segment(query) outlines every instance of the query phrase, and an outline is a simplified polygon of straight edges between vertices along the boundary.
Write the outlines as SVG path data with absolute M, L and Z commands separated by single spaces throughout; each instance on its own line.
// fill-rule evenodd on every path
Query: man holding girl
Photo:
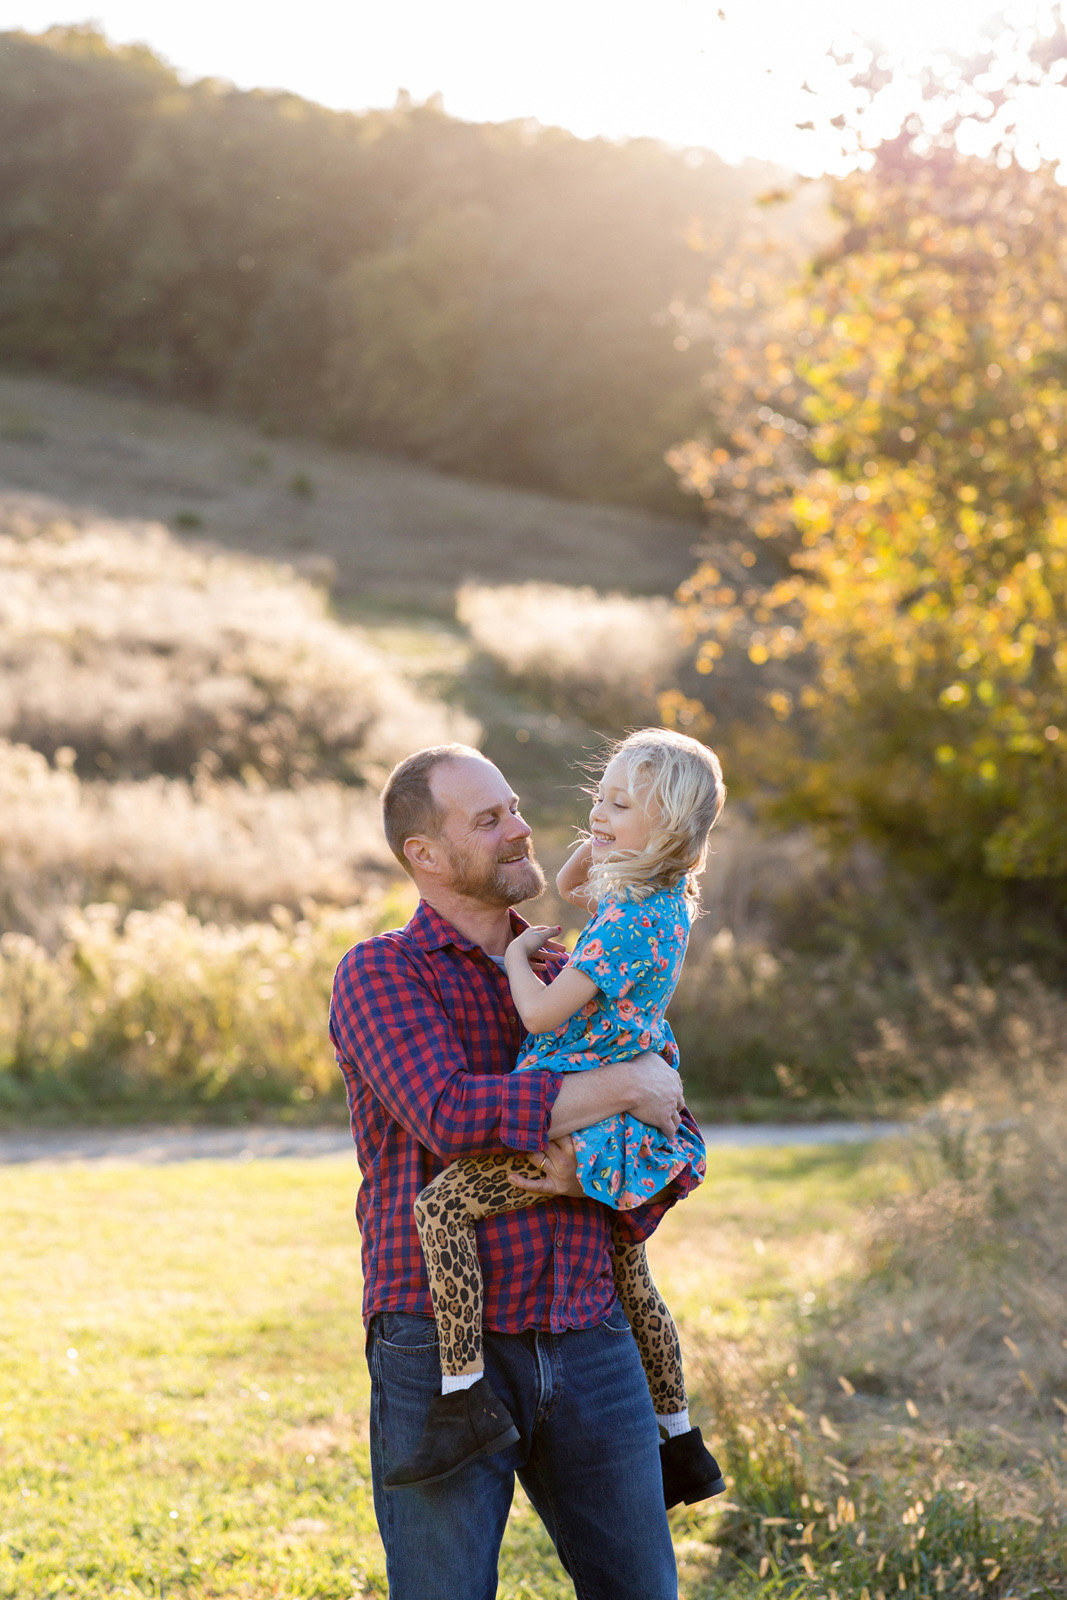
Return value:
M 670 1141 L 683 1130 L 689 1148 L 699 1141 L 674 1066 L 649 1053 L 579 1071 L 558 1070 L 553 1061 L 514 1072 L 526 1034 L 505 970 L 505 951 L 527 926 L 512 909 L 545 887 L 516 798 L 500 771 L 467 746 L 443 746 L 416 753 L 394 770 L 382 798 L 388 843 L 419 889 L 421 903 L 407 927 L 361 942 L 344 957 L 335 982 L 330 1031 L 346 1083 L 362 1178 L 356 1208 L 363 1244 L 364 1309 L 371 1380 L 371 1450 L 375 1508 L 385 1548 L 391 1600 L 493 1600 L 500 1543 L 518 1475 L 582 1600 L 676 1600 L 677 1580 L 665 1505 L 659 1429 L 637 1345 L 616 1293 L 612 1254 L 644 1243 L 671 1204 L 700 1180 L 690 1163 L 647 1203 L 619 1211 L 588 1197 L 569 1136 L 611 1118 L 633 1117 Z M 413 1208 L 426 1186 L 455 1161 L 502 1153 L 537 1202 L 488 1214 L 478 1224 L 485 1387 L 506 1411 L 507 1430 L 473 1401 L 463 1415 L 476 1443 L 459 1468 L 412 1482 L 396 1473 L 419 1452 L 429 1411 L 442 1386 L 437 1331 Z M 558 946 L 527 940 L 531 971 L 546 985 L 567 961 Z

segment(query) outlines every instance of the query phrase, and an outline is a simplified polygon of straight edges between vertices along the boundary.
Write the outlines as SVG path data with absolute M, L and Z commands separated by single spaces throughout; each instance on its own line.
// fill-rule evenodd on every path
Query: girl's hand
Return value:
M 532 1168 L 528 1165 L 520 1170 L 512 1170 L 510 1176 L 513 1184 L 527 1192 L 549 1196 L 583 1197 L 584 1193 L 577 1179 L 577 1164 L 572 1138 L 566 1136 L 560 1139 L 550 1141 L 545 1151 L 535 1154 L 529 1158 Z
M 568 858 L 563 870 L 572 869 L 576 878 L 580 872 L 582 876 L 587 875 L 589 865 L 591 865 L 593 842 L 590 838 L 584 840 L 576 847 Z
M 557 926 L 532 926 L 513 938 L 505 949 L 505 965 L 508 966 L 512 958 L 512 952 L 520 953 L 528 959 L 540 949 L 552 938 L 561 932 L 561 927 Z
M 557 876 L 556 884 L 558 893 L 572 903 L 591 909 L 584 890 L 592 860 L 592 839 L 580 843 L 567 860 Z

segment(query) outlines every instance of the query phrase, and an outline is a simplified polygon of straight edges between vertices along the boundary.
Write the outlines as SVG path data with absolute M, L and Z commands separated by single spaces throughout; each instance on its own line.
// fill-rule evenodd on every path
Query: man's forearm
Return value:
M 548 1129 L 549 1138 L 557 1139 L 611 1116 L 627 1112 L 637 1115 L 670 1133 L 676 1132 L 682 1104 L 681 1084 L 677 1074 L 657 1058 L 646 1055 L 635 1060 L 565 1075 L 554 1103 Z
M 548 1130 L 550 1138 L 560 1138 L 610 1116 L 631 1110 L 634 1098 L 633 1076 L 628 1062 L 578 1073 L 570 1073 L 565 1076 L 553 1107 Z

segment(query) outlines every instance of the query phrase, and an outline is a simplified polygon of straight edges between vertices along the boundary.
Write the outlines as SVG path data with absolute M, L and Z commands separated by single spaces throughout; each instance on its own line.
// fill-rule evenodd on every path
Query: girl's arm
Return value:
M 543 1032 L 556 1028 L 573 1016 L 599 992 L 592 980 L 582 972 L 565 967 L 550 984 L 543 983 L 530 968 L 529 957 L 559 930 L 559 927 L 530 927 L 512 940 L 505 951 L 505 966 L 516 1008 L 525 1027 L 531 1032 Z
M 557 890 L 562 898 L 587 910 L 595 910 L 595 903 L 588 894 L 586 887 L 588 872 L 591 862 L 592 840 L 586 840 L 577 846 L 565 863 L 557 876 L 556 883 Z

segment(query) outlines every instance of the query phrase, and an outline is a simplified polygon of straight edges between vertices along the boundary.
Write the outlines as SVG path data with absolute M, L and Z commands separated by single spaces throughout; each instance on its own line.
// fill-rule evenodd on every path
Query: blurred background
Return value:
M 331 50 L 325 13 L 296 39 L 268 17 L 252 39 L 233 8 L 114 6 L 111 24 L 64 24 L 0 37 L 0 564 L 0 1117 L 338 1115 L 342 1101 L 321 1025 L 333 963 L 354 935 L 406 916 L 411 902 L 380 841 L 375 793 L 393 760 L 448 735 L 478 742 L 518 786 L 551 870 L 583 819 L 582 770 L 610 735 L 649 720 L 679 725 L 719 748 L 731 791 L 675 1016 L 692 1097 L 710 1115 L 885 1109 L 933 1096 L 989 1061 L 1010 1071 L 1062 1065 L 1067 831 L 1063 330 L 1067 48 L 1060 9 L 851 8 L 850 33 L 830 6 L 799 18 L 764 0 L 741 11 L 684 5 L 613 31 L 593 5 L 567 30 L 551 7 L 537 23 L 473 4 L 444 29 L 429 7 L 341 18 Z
M 691 1103 L 706 1122 L 908 1117 L 922 1130 L 901 1146 L 715 1153 L 711 1181 L 656 1240 L 658 1270 L 681 1321 L 696 1406 L 729 1464 L 729 1503 L 678 1513 L 675 1530 L 686 1600 L 1063 1596 L 1067 1397 L 1067 630 L 1067 17 L 1062 3 L 663 0 L 654 8 L 464 0 L 250 11 L 245 5 L 98 0 L 94 23 L 43 0 L 0 0 L 0 1131 L 15 1161 L 18 1137 L 121 1122 L 343 1131 L 346 1107 L 325 1031 L 332 971 L 352 941 L 408 918 L 415 900 L 381 840 L 377 795 L 391 764 L 418 746 L 455 737 L 481 746 L 517 788 L 550 879 L 586 817 L 585 774 L 611 737 L 649 721 L 677 726 L 717 748 L 730 786 L 672 1019 Z M 172 1167 L 0 1166 L 5 1258 L 0 1293 L 0 1596 L 360 1597 L 386 1592 L 369 1504 L 355 1227 L 338 1228 L 356 1175 L 325 1162 Z M 508 1600 L 552 1600 L 568 1592 L 532 1512 L 518 1508 L 501 1582 Z M 575 933 L 575 912 L 547 894 L 533 915 Z

